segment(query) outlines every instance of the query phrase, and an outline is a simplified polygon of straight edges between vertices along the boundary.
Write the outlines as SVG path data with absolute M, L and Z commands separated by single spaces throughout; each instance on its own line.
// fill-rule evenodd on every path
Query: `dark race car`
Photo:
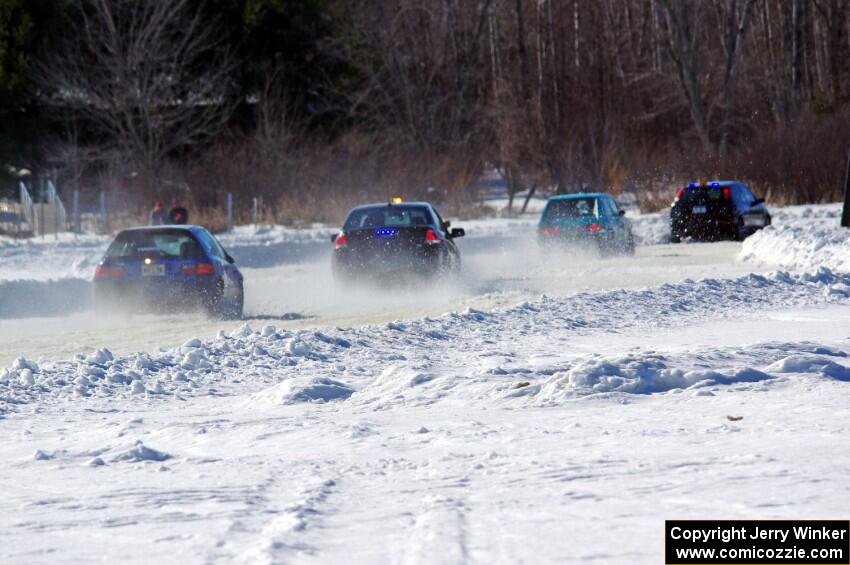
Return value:
M 756 198 L 746 185 L 737 181 L 716 181 L 703 184 L 692 183 L 678 190 L 670 211 L 671 229 L 671 242 L 676 243 L 687 237 L 706 240 L 727 239 L 743 240 L 756 231 L 770 224 L 771 218 L 762 198 Z
M 360 206 L 351 210 L 340 232 L 331 238 L 334 244 L 333 263 L 334 274 L 338 280 L 362 279 L 386 282 L 427 279 L 444 274 L 458 273 L 460 266 L 460 256 L 454 240 L 465 235 L 464 229 L 450 227 L 429 203 L 421 202 L 404 203 L 385 203 Z
M 119 233 L 107 250 L 95 273 L 94 279 L 95 305 L 102 310 L 121 307 L 137 310 L 158 312 L 201 308 L 214 316 L 224 318 L 241 318 L 244 299 L 243 278 L 233 259 L 207 230 L 198 226 L 157 226 L 127 229 Z

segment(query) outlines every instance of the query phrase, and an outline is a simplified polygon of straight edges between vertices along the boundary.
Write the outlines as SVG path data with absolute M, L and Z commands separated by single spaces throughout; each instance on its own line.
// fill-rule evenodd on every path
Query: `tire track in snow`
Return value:
M 276 480 L 264 487 L 266 499 L 269 506 L 278 506 L 279 511 L 265 507 L 261 509 L 262 515 L 271 514 L 275 516 L 258 528 L 248 528 L 248 540 L 239 544 L 248 548 L 234 551 L 233 561 L 241 563 L 257 563 L 270 564 L 284 563 L 293 552 L 312 554 L 317 550 L 306 539 L 309 530 L 322 520 L 325 514 L 322 509 L 337 486 L 337 481 L 333 479 L 314 478 L 287 502 L 283 502 L 288 490 Z M 237 530 L 245 526 L 237 526 Z
M 469 558 L 467 543 L 466 506 L 462 501 L 456 498 L 437 495 L 428 495 L 421 502 L 422 506 L 408 535 L 408 542 L 405 554 L 401 561 L 402 565 L 418 565 L 422 564 L 449 565 L 468 562 Z

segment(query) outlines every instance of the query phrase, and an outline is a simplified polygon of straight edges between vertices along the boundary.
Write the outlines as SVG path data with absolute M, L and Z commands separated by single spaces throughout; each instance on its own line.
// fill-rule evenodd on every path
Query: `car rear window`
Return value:
M 227 255 L 223 248 L 216 238 L 206 230 L 199 230 L 196 234 L 201 241 L 206 245 L 212 255 L 218 259 L 225 260 Z
M 396 227 L 433 225 L 432 216 L 427 208 L 420 206 L 385 206 L 387 207 L 356 209 L 352 211 L 345 222 L 343 229 L 348 230 L 388 226 Z
M 685 201 L 692 200 L 702 200 L 706 199 L 713 200 L 723 200 L 723 187 L 695 187 L 685 189 L 681 199 Z
M 587 216 L 598 216 L 597 198 L 570 198 L 550 201 L 545 211 L 544 220 L 550 220 L 560 218 L 575 218 Z
M 183 230 L 159 230 L 143 231 L 121 232 L 109 247 L 105 255 L 110 258 L 134 258 L 154 256 L 165 258 L 173 258 L 192 259 L 204 257 L 203 249 L 193 235 Z

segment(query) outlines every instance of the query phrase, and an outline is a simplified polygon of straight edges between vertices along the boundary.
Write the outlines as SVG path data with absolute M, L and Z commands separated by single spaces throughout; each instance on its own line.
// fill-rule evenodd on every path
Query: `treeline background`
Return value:
M 774 203 L 806 203 L 840 198 L 850 135 L 850 0 L 0 0 L 0 186 L 15 188 L 22 168 L 57 179 L 62 190 L 102 191 L 129 208 L 145 208 L 154 199 L 180 198 L 198 209 L 221 207 L 224 193 L 233 192 L 241 203 L 260 196 L 267 214 L 280 221 L 335 220 L 352 203 L 399 194 L 442 200 L 457 211 L 475 211 L 484 179 L 499 175 L 512 194 L 526 189 L 540 194 L 590 189 L 637 193 L 645 209 L 667 204 L 675 186 L 690 179 L 741 178 Z

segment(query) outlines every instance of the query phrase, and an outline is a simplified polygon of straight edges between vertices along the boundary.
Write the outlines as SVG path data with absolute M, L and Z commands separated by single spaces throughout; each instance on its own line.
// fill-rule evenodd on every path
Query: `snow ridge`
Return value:
M 37 316 L 55 315 L 57 313 L 70 313 L 82 310 L 90 306 L 92 299 L 92 285 L 89 280 L 77 278 L 64 278 L 49 280 L 0 280 L 0 319 L 7 318 L 23 318 Z
M 775 265 L 786 269 L 811 270 L 824 266 L 834 270 L 850 272 L 850 230 L 838 226 L 841 213 L 841 204 L 831 204 L 814 207 L 801 206 L 775 210 L 773 225 L 757 232 L 743 242 L 740 259 L 746 263 Z
M 823 267 L 814 273 L 795 275 L 783 272 L 762 276 L 753 274 L 730 280 L 687 280 L 650 289 L 579 293 L 568 297 L 547 297 L 490 313 L 470 309 L 441 316 L 353 329 L 287 331 L 268 326 L 255 333 L 247 324 L 228 335 L 222 332 L 213 340 L 193 339 L 170 351 L 115 357 L 105 349 L 67 361 L 42 363 L 21 359 L 0 372 L 0 415 L 22 404 L 119 397 L 151 402 L 170 397 L 217 396 L 264 391 L 257 401 L 267 406 L 282 403 L 343 401 L 378 405 L 396 402 L 429 403 L 452 397 L 458 388 L 471 387 L 491 398 L 506 398 L 502 385 L 533 377 L 554 377 L 548 386 L 522 387 L 520 397 L 540 393 L 546 398 L 561 399 L 603 392 L 648 393 L 691 387 L 703 381 L 722 383 L 763 380 L 766 376 L 754 371 L 724 372 L 677 366 L 682 361 L 632 357 L 615 360 L 586 360 L 574 366 L 555 365 L 538 369 L 534 375 L 515 357 L 545 341 L 550 351 L 554 342 L 568 340 L 571 335 L 616 332 L 635 327 L 665 327 L 690 324 L 708 318 L 740 316 L 758 310 L 795 307 L 830 302 L 845 302 L 850 294 L 850 274 L 837 274 Z M 844 373 L 826 363 L 821 373 L 839 378 Z M 764 361 L 771 364 L 786 356 L 780 348 Z M 814 346 L 811 355 L 825 355 Z

